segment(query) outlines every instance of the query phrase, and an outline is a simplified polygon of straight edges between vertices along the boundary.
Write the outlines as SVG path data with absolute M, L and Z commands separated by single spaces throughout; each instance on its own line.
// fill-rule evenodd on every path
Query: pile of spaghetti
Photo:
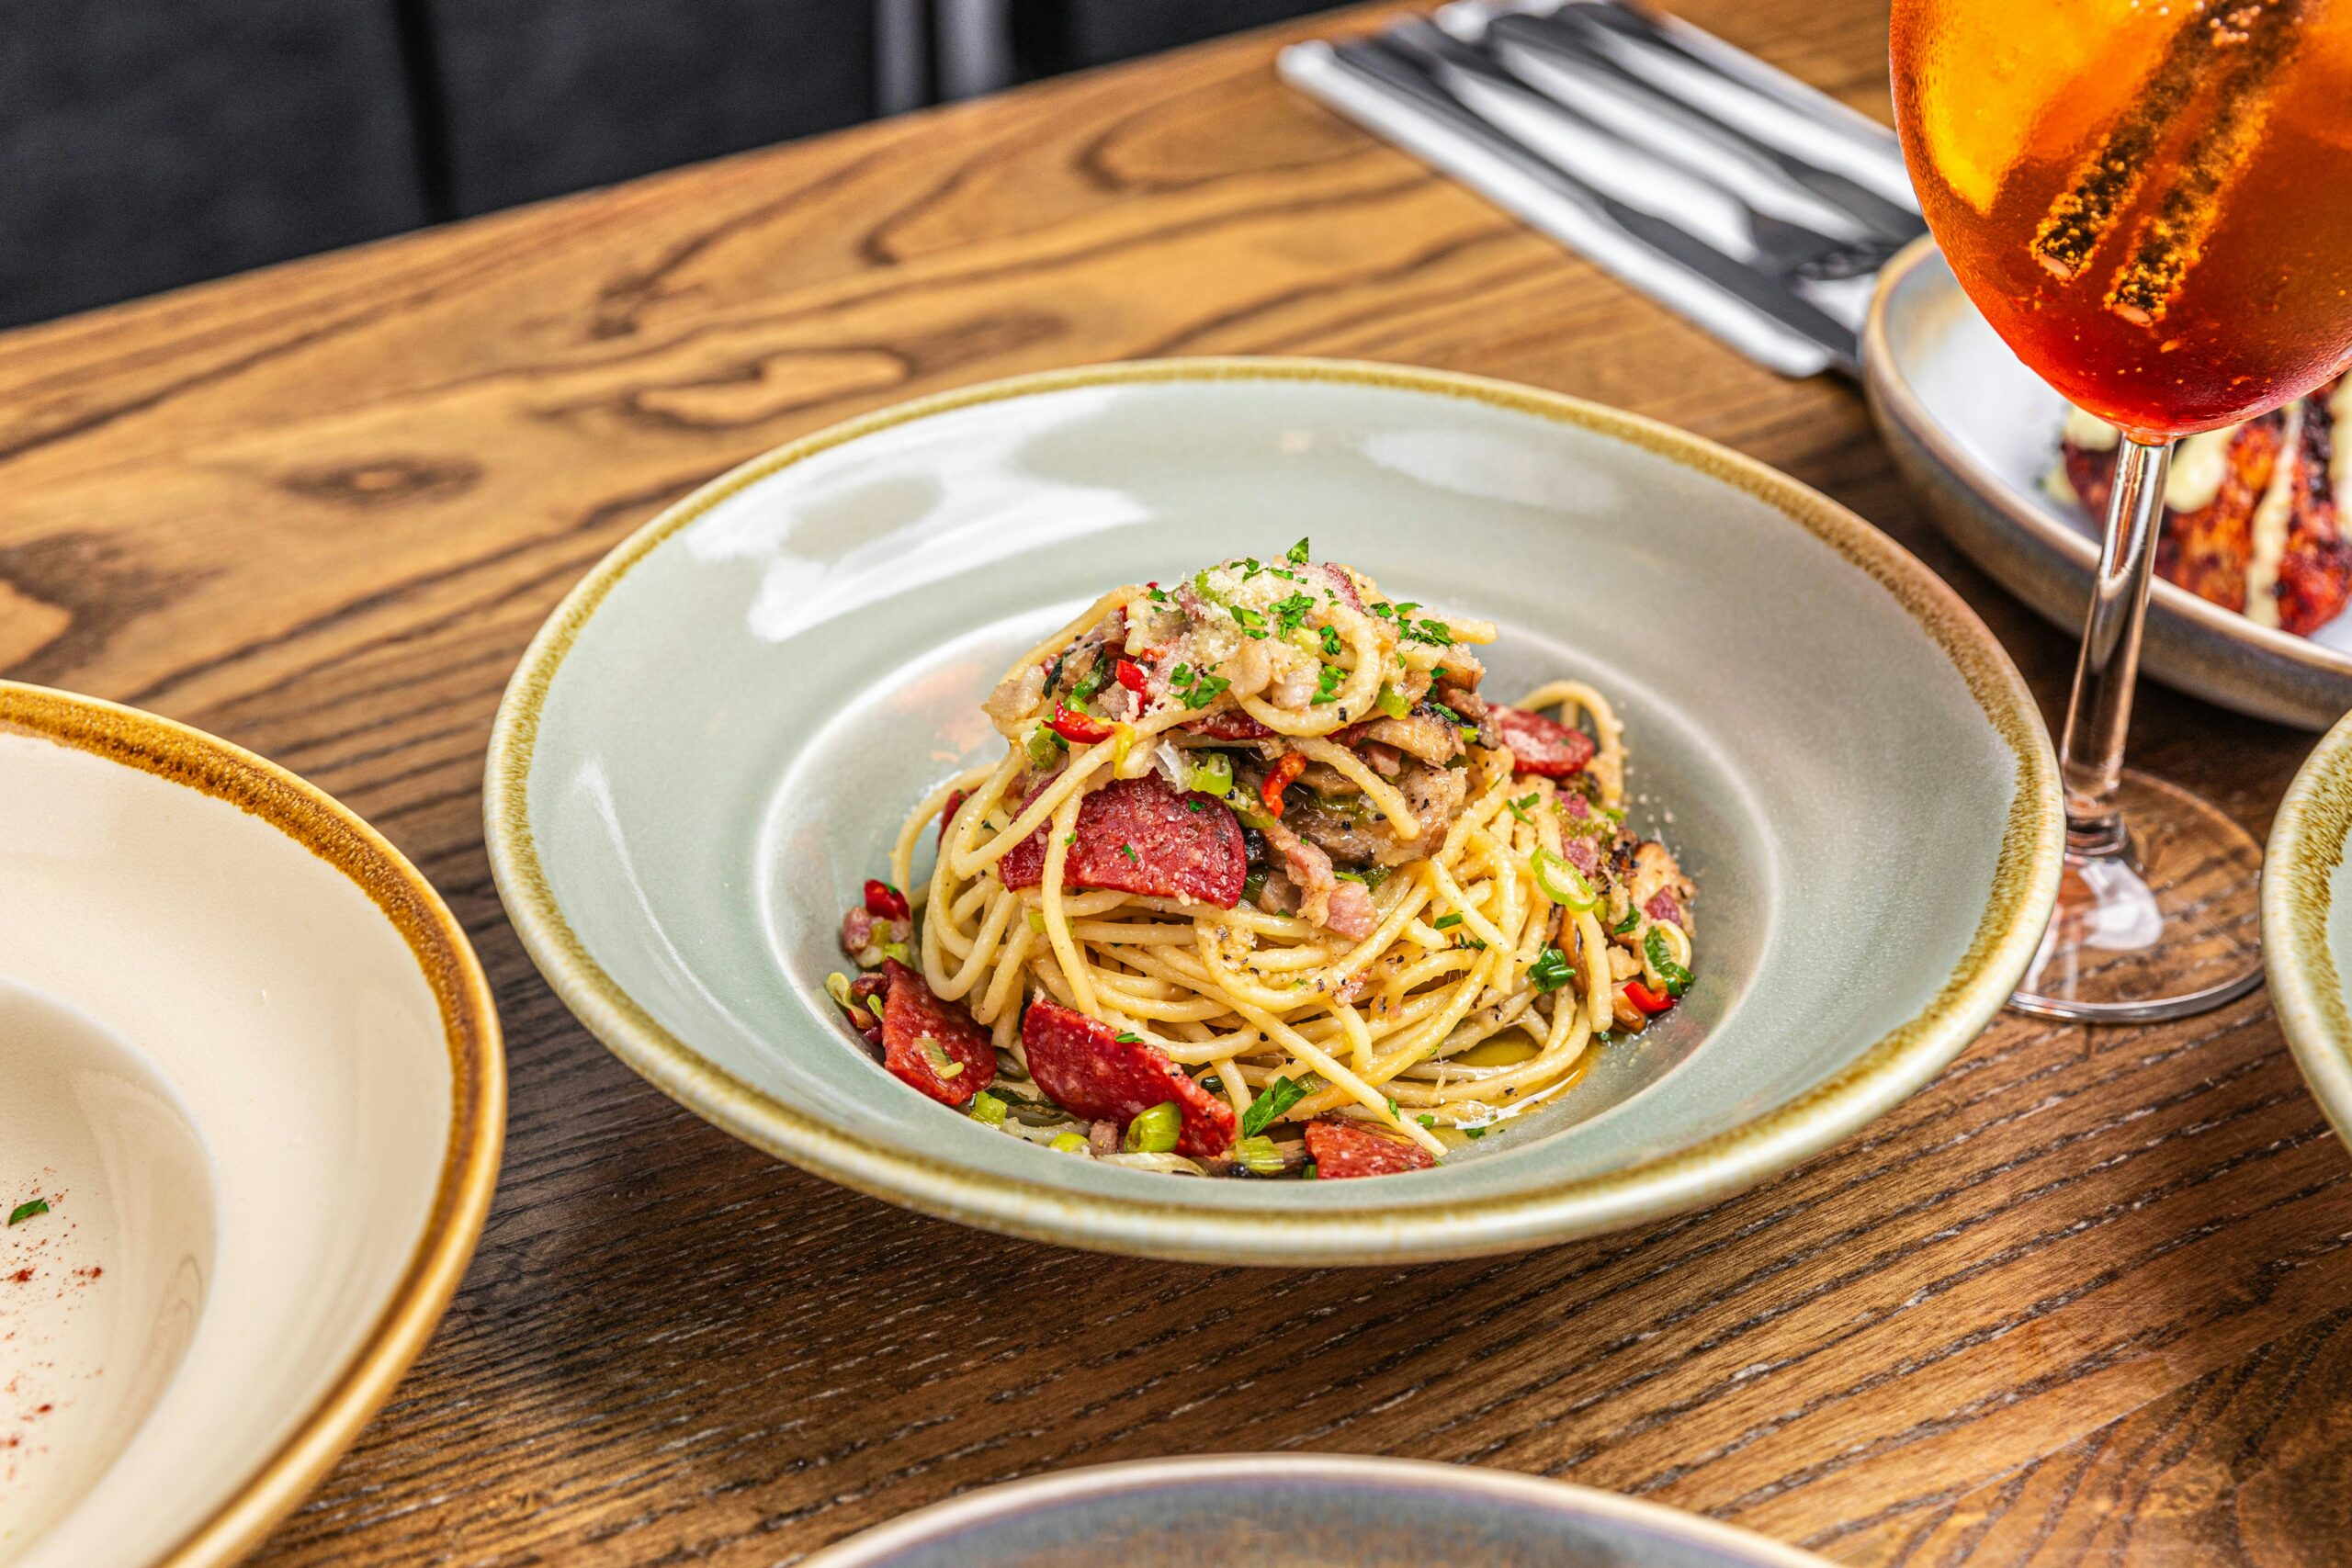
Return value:
M 1670 1009 L 1692 980 L 1691 886 L 1664 845 L 1623 827 L 1626 750 L 1612 707 L 1587 684 L 1557 681 L 1507 706 L 1479 694 L 1492 626 L 1383 598 L 1363 573 L 1311 558 L 1304 540 L 1280 558 L 1226 560 L 1177 585 L 1117 588 L 1022 658 L 984 705 L 1009 749 L 938 786 L 910 814 L 882 879 L 845 916 L 841 939 L 861 971 L 831 976 L 828 990 L 894 1075 L 928 1096 L 1012 1134 L 1074 1154 L 1182 1173 L 1340 1178 L 1411 1170 L 1575 1085 L 1595 1047 Z M 928 885 L 910 892 L 918 854 L 936 841 Z

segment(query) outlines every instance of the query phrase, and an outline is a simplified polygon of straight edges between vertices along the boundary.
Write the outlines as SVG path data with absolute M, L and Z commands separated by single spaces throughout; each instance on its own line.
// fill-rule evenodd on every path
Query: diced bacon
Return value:
M 1488 705 L 1488 714 L 1502 741 L 1514 754 L 1514 771 L 1557 778 L 1579 773 L 1590 761 L 1597 749 L 1592 738 L 1581 730 L 1566 726 L 1547 716 L 1499 704 Z
M 1317 563 L 1313 570 L 1318 570 L 1336 597 L 1358 612 L 1363 612 L 1365 605 L 1353 577 L 1346 569 L 1334 563 Z
M 1028 1066 L 1035 1083 L 1056 1104 L 1080 1119 L 1091 1122 L 1113 1120 L 1121 1127 L 1146 1110 L 1173 1100 L 1179 1107 L 1182 1122 L 1175 1152 L 1200 1159 L 1223 1154 L 1232 1144 L 1236 1119 L 1229 1104 L 1199 1087 L 1156 1046 L 1136 1038 L 1122 1039 L 1113 1026 L 1043 997 L 1031 1002 L 1023 1020 L 1022 1035 Z
M 1600 870 L 1600 856 L 1597 847 L 1589 838 L 1579 836 L 1570 836 L 1564 839 L 1562 849 L 1563 857 L 1589 878 L 1597 875 Z
M 996 1058 L 990 1039 L 961 1005 L 940 999 L 916 972 L 892 959 L 883 964 L 889 989 L 883 1007 L 882 1030 L 886 1068 L 904 1083 L 944 1104 L 961 1107 L 991 1084 L 996 1073 Z M 944 1054 L 945 1065 L 934 1060 L 927 1044 Z
M 1113 889 L 1148 897 L 1187 897 L 1230 909 L 1238 902 L 1247 874 L 1246 851 L 1240 826 L 1228 807 L 1210 795 L 1181 793 L 1154 773 L 1136 779 L 1115 781 L 1085 795 L 1080 807 L 1075 842 L 1068 848 L 1064 880 L 1067 887 Z M 998 869 L 1005 886 L 1019 889 L 1039 886 L 1043 880 L 1050 823 L 1003 856 Z
M 1651 896 L 1644 907 L 1644 913 L 1653 920 L 1671 923 L 1679 927 L 1682 924 L 1682 909 L 1671 892 L 1662 889 Z
M 1318 1179 L 1340 1179 L 1398 1174 L 1432 1168 L 1436 1162 L 1428 1151 L 1409 1142 L 1331 1121 L 1316 1121 L 1306 1125 L 1305 1138 L 1309 1156 L 1315 1160 Z
M 1183 728 L 1192 732 L 1218 741 L 1242 741 L 1270 738 L 1274 732 L 1239 707 L 1228 707 L 1215 711 L 1202 718 L 1190 721 Z
M 1377 914 L 1368 889 L 1361 883 L 1342 879 L 1336 882 L 1329 894 L 1325 924 L 1333 932 L 1356 942 L 1370 936 L 1377 924 Z

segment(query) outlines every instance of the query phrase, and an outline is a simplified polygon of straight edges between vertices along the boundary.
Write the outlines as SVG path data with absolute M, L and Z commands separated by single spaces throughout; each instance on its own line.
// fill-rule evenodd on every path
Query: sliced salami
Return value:
M 886 1069 L 913 1089 L 946 1105 L 962 1107 L 994 1080 L 997 1062 L 990 1039 L 961 1005 L 938 998 L 919 974 L 894 959 L 885 959 L 884 971 L 888 988 L 883 1007 L 881 1030 Z
M 1196 1158 L 1222 1155 L 1232 1145 L 1236 1117 L 1228 1104 L 1197 1086 L 1156 1046 L 1136 1038 L 1122 1039 L 1110 1025 L 1043 997 L 1030 1003 L 1022 1023 L 1023 1039 L 1030 1072 L 1039 1088 L 1062 1109 L 1085 1121 L 1115 1121 L 1122 1126 L 1150 1107 L 1171 1101 L 1181 1107 L 1182 1129 L 1175 1152 Z
M 1221 741 L 1244 741 L 1270 738 L 1274 732 L 1241 708 L 1230 707 L 1218 710 L 1202 718 L 1191 721 L 1182 727 L 1193 733 Z
M 1316 1163 L 1318 1179 L 1338 1179 L 1389 1175 L 1432 1168 L 1436 1161 L 1429 1152 L 1410 1142 L 1330 1121 L 1316 1121 L 1306 1125 L 1305 1138 L 1308 1154 Z
M 1593 758 L 1597 747 L 1589 735 L 1542 715 L 1498 704 L 1488 705 L 1487 713 L 1502 740 L 1513 752 L 1515 772 L 1557 778 L 1579 773 Z
M 1117 780 L 1087 795 L 1080 803 L 1075 841 L 1067 851 L 1064 882 L 1067 887 L 1112 889 L 1147 897 L 1191 898 L 1229 909 L 1238 902 L 1247 873 L 1246 852 L 1240 826 L 1229 808 L 1211 795 L 1181 793 L 1155 773 L 1133 780 Z M 1050 824 L 1002 856 L 998 872 L 1005 886 L 1017 889 L 1038 886 L 1043 880 Z

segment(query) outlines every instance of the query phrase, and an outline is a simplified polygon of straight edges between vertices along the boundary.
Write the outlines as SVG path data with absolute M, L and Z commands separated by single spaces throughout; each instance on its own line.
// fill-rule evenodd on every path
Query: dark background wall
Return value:
M 1098 64 L 1310 11 L 1331 0 L 0 0 L 0 326 L 27 322 L 336 246 L 841 126 L 954 92 Z

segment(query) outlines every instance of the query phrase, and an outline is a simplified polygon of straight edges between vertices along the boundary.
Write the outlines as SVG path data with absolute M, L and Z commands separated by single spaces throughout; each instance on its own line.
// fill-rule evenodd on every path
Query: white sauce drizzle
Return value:
M 2301 430 L 2305 408 L 2300 398 L 2287 407 L 2278 461 L 2250 523 L 2251 541 L 2245 584 L 2246 599 L 2245 614 L 2258 625 L 2276 627 L 2280 624 L 2277 597 L 2278 570 L 2286 547 L 2293 499 L 2301 466 Z

